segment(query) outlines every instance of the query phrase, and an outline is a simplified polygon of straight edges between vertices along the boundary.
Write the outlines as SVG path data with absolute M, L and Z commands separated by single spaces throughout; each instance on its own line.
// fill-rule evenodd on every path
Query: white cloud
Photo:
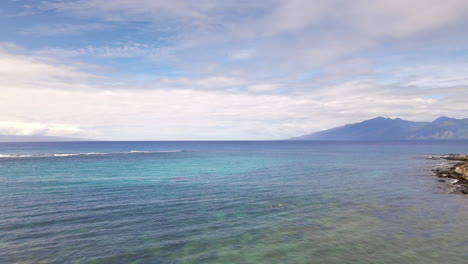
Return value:
M 147 57 L 158 56 L 161 49 L 156 47 L 144 44 L 134 43 L 117 43 L 113 45 L 101 46 L 94 46 L 90 45 L 80 48 L 71 50 L 67 49 L 57 48 L 48 48 L 34 52 L 39 55 L 63 58 L 70 58 L 84 56 L 90 56 L 102 58 L 119 58 L 142 57 Z
M 378 73 L 375 65 L 387 61 L 376 49 L 384 50 L 389 56 L 410 54 L 423 47 L 417 40 L 420 35 L 438 39 L 441 30 L 447 30 L 443 41 L 451 44 L 457 30 L 467 19 L 467 1 L 449 0 L 441 2 L 433 0 L 398 1 L 320 1 L 291 0 L 279 1 L 183 1 L 117 0 L 110 3 L 104 0 L 82 0 L 77 1 L 45 1 L 41 6 L 47 10 L 95 22 L 84 25 L 108 25 L 109 21 L 131 22 L 138 21 L 142 27 L 152 27 L 154 35 L 164 32 L 171 39 L 166 43 L 151 42 L 139 43 L 107 42 L 99 46 L 95 43 L 71 50 L 65 46 L 49 47 L 39 51 L 26 51 L 12 45 L 0 45 L 0 130 L 18 134 L 41 133 L 55 135 L 79 135 L 84 137 L 106 139 L 281 139 L 378 116 L 400 117 L 412 120 L 431 120 L 440 115 L 468 117 L 466 102 L 468 82 L 464 74 L 468 68 L 464 62 L 428 65 L 403 65 L 402 60 Z M 141 80 L 122 69 L 121 76 L 111 80 L 100 76 L 96 65 L 81 66 L 76 60 L 96 56 L 107 65 L 117 65 L 122 62 L 119 58 L 149 58 L 145 63 L 157 62 L 188 73 L 182 77 L 152 76 L 150 67 Z M 103 30 L 98 28 L 74 28 L 67 24 L 59 34 L 73 34 L 87 30 Z M 392 76 L 393 80 L 384 84 L 378 79 L 381 75 Z M 29 33 L 40 32 L 40 25 Z M 144 34 L 149 40 L 153 35 Z
M 468 2 L 461 0 L 448 0 L 443 2 L 436 0 L 417 0 L 408 2 L 403 0 L 387 1 L 371 1 L 367 0 L 347 1 L 334 0 L 330 1 L 320 0 L 253 1 L 194 1 L 186 0 L 174 2 L 146 0 L 116 0 L 110 5 L 106 0 L 83 0 L 77 1 L 44 2 L 42 7 L 59 12 L 66 12 L 86 17 L 95 17 L 104 20 L 140 21 L 155 22 L 154 26 L 160 27 L 165 24 L 171 25 L 167 30 L 179 33 L 185 32 L 186 36 L 182 39 L 187 40 L 187 33 L 192 38 L 202 33 L 203 39 L 218 39 L 213 37 L 220 34 L 229 40 L 243 36 L 254 38 L 282 33 L 312 33 L 316 42 L 330 31 L 336 35 L 344 32 L 348 32 L 347 36 L 358 35 L 362 38 L 387 37 L 409 37 L 446 26 L 461 20 L 468 11 Z
M 96 79 L 96 75 L 84 72 L 72 66 L 61 63 L 53 59 L 39 56 L 30 56 L 9 52 L 9 49 L 0 49 L 0 73 L 1 85 L 13 87 L 33 87 L 37 88 L 48 87 L 46 88 L 55 87 L 64 89 L 71 88 L 84 88 L 89 80 Z
M 43 82 L 42 75 L 23 72 L 30 79 L 28 83 L 20 82 L 21 74 L 11 74 L 9 83 L 0 80 L 0 132 L 18 134 L 38 134 L 85 137 L 104 139 L 281 139 L 369 118 L 380 115 L 418 120 L 430 120 L 442 114 L 452 116 L 468 115 L 465 100 L 468 90 L 457 87 L 443 87 L 444 92 L 447 96 L 442 99 L 425 98 L 426 90 L 405 89 L 395 86 L 380 86 L 371 79 L 341 83 L 337 85 L 323 87 L 312 92 L 302 90 L 292 94 L 274 94 L 262 93 L 276 89 L 275 85 L 259 81 L 234 79 L 221 76 L 203 79 L 165 79 L 165 88 L 132 89 L 131 82 L 120 88 L 96 82 L 81 88 L 78 84 L 87 79 L 89 75 L 68 68 L 65 72 L 60 68 L 31 56 L 19 56 L 9 54 L 8 58 L 15 57 L 15 63 L 26 62 L 27 69 L 41 73 L 46 69 L 48 76 L 57 77 L 55 82 Z M 260 93 L 226 93 L 214 87 L 225 87 L 244 84 Z M 73 76 L 77 84 L 70 84 L 60 76 Z M 68 85 L 77 85 L 74 89 L 68 89 Z M 42 83 L 41 89 L 37 88 L 36 83 Z
M 332 14 L 337 5 L 333 3 L 335 1 L 327 1 L 317 0 L 313 1 L 307 0 L 290 0 L 286 1 L 280 1 L 279 4 L 271 14 L 266 18 L 267 22 L 262 25 L 267 28 L 266 34 L 275 34 L 283 32 L 292 32 L 301 31 L 314 24 L 320 22 L 320 20 Z
M 436 30 L 464 19 L 468 9 L 468 2 L 463 0 L 450 0 L 446 1 L 432 0 L 425 0 L 407 1 L 403 0 L 383 1 L 362 0 L 357 2 L 356 6 L 350 8 L 349 11 L 350 18 L 354 19 L 357 30 L 364 31 L 372 36 L 383 37 L 410 37 L 420 33 L 424 33 L 432 30 Z
M 468 64 L 464 63 L 458 63 L 435 64 L 429 64 L 421 66 L 405 67 L 396 71 L 394 74 L 400 79 L 401 85 L 407 86 L 426 87 L 430 88 L 439 87 L 468 86 L 468 77 L 466 74 L 468 71 Z
M 19 32 L 20 34 L 25 35 L 42 37 L 45 36 L 56 36 L 73 35 L 77 35 L 83 32 L 90 31 L 96 31 L 108 29 L 109 27 L 103 24 L 94 23 L 84 24 L 65 24 L 59 23 L 61 24 L 44 24 L 36 25 L 32 27 L 25 29 Z
M 427 34 L 433 34 L 435 39 L 442 29 L 468 22 L 468 2 L 463 0 L 372 1 L 368 0 L 344 1 L 340 0 L 228 1 L 214 1 L 208 0 L 196 1 L 184 0 L 175 2 L 146 0 L 115 0 L 111 6 L 107 0 L 82 0 L 78 1 L 44 1 L 41 7 L 62 14 L 95 19 L 103 23 L 115 20 L 126 22 L 138 21 L 145 22 L 142 26 L 146 30 L 151 27 L 155 32 L 150 33 L 155 36 L 162 31 L 171 39 L 165 47 L 134 43 L 110 46 L 89 46 L 73 50 L 49 49 L 44 52 L 55 52 L 67 56 L 77 56 L 88 55 L 106 58 L 143 57 L 200 74 L 217 75 L 228 72 L 240 73 L 251 78 L 268 75 L 285 76 L 341 63 L 356 54 L 384 46 L 387 41 L 397 40 L 404 44 Z M 426 43 L 422 43 L 412 48 L 426 48 Z M 219 62 L 216 58 L 227 56 L 227 60 Z M 238 46 L 256 48 L 239 50 Z M 456 35 L 445 35 L 444 38 L 456 38 Z
M 229 56 L 228 59 L 233 61 L 240 60 L 244 60 L 249 58 L 253 56 L 254 52 L 254 50 L 252 49 L 244 49 L 246 50 L 241 50 L 234 53 Z
M 257 92 L 259 93 L 266 92 L 270 92 L 274 91 L 278 89 L 278 86 L 274 84 L 256 84 L 249 86 L 248 89 L 253 92 Z
M 196 1 L 186 0 L 175 1 L 133 0 L 114 0 L 111 5 L 108 0 L 82 0 L 78 1 L 62 1 L 58 2 L 46 1 L 42 2 L 42 8 L 48 10 L 54 10 L 60 12 L 70 12 L 85 17 L 98 17 L 108 21 L 162 21 L 170 26 L 166 29 L 164 25 L 157 27 L 162 30 L 167 29 L 171 30 L 193 28 L 205 29 L 212 26 L 221 20 L 231 16 L 232 11 L 237 11 L 242 10 L 246 12 L 250 9 L 259 6 L 255 2 L 243 0 L 234 2 L 203 0 Z
M 38 135 L 61 136 L 78 136 L 82 135 L 86 132 L 77 126 L 65 124 L 34 123 L 28 122 L 14 122 L 0 121 L 0 134 L 15 135 Z

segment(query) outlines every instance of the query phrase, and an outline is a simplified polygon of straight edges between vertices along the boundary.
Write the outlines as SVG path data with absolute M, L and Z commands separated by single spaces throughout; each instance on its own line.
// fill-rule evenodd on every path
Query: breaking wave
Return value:
M 103 152 L 105 153 L 97 152 L 75 153 L 50 153 L 28 154 L 0 154 L 0 158 L 35 158 L 60 157 L 83 156 L 107 155 L 113 155 L 134 154 L 138 154 L 161 153 L 168 153 L 183 152 L 186 150 L 168 150 L 156 151 L 136 150 L 130 150 L 132 151 L 124 152 Z

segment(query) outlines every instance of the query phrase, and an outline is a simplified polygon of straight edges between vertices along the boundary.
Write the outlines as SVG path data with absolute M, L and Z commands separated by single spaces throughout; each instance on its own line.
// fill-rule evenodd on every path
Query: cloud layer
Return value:
M 23 26 L 12 27 L 8 42 L 0 46 L 0 109 L 0 133 L 75 136 L 103 139 L 181 139 L 282 139 L 378 116 L 399 117 L 414 120 L 430 120 L 442 115 L 467 118 L 468 80 L 464 74 L 468 68 L 465 42 L 468 36 L 463 29 L 468 5 L 466 1 L 305 1 L 299 0 L 277 1 L 179 1 L 175 2 L 115 0 L 111 4 L 103 0 L 46 1 L 33 5 L 28 1 L 18 1 L 15 9 L 3 9 L 16 21 L 21 20 Z M 43 24 L 34 22 L 46 16 L 51 17 Z

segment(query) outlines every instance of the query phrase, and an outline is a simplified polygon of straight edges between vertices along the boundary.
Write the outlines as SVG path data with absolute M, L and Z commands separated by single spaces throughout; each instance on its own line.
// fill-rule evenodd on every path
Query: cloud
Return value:
M 157 57 L 160 53 L 160 49 L 157 47 L 149 45 L 136 43 L 116 43 L 116 44 L 104 46 L 96 46 L 90 45 L 80 48 L 69 50 L 71 49 L 55 48 L 50 48 L 39 50 L 34 53 L 40 55 L 64 58 L 69 58 L 85 56 L 90 56 L 100 58 L 121 58 L 144 57 Z
M 278 85 L 272 84 L 255 84 L 250 86 L 247 88 L 251 91 L 260 93 L 265 92 L 269 92 L 274 91 L 278 89 Z
M 463 0 L 449 0 L 441 2 L 437 0 L 393 1 L 371 1 L 367 0 L 347 1 L 338 0 L 232 1 L 213 1 L 209 0 L 195 1 L 186 0 L 174 2 L 142 0 L 137 1 L 117 0 L 110 6 L 106 0 L 82 0 L 78 1 L 45 1 L 42 5 L 43 9 L 87 19 L 95 19 L 101 23 L 112 21 L 129 22 L 140 22 L 138 30 L 150 31 L 152 36 L 165 35 L 171 40 L 162 45 L 146 44 L 133 44 L 94 46 L 89 46 L 72 50 L 61 50 L 61 54 L 67 54 L 71 56 L 94 56 L 102 58 L 119 58 L 142 57 L 171 65 L 196 74 L 219 74 L 220 72 L 247 75 L 251 78 L 268 75 L 275 76 L 287 76 L 337 64 L 363 53 L 368 52 L 384 47 L 390 52 L 398 53 L 404 43 L 414 45 L 413 50 L 427 47 L 427 42 L 416 44 L 415 39 L 432 34 L 433 38 L 437 38 L 442 29 L 449 29 L 468 21 L 468 2 Z M 451 35 L 444 35 L 446 42 L 458 37 L 458 32 Z M 393 45 L 392 41 L 398 41 L 398 45 Z
M 42 37 L 45 36 L 58 36 L 73 35 L 77 35 L 84 32 L 91 31 L 97 31 L 109 29 L 109 26 L 102 24 L 95 23 L 85 24 L 65 24 L 59 23 L 61 24 L 44 24 L 36 25 L 32 27 L 25 29 L 21 30 L 19 33 L 23 35 Z
M 213 28 L 214 24 L 227 18 L 236 19 L 237 15 L 232 13 L 232 11 L 242 11 L 248 13 L 251 8 L 254 8 L 259 5 L 245 0 L 230 2 L 203 0 L 197 1 L 185 0 L 169 2 L 165 1 L 141 0 L 136 1 L 130 0 L 113 0 L 111 6 L 107 0 L 81 0 L 79 1 L 44 1 L 41 6 L 41 9 L 72 13 L 84 17 L 98 17 L 106 21 L 141 21 L 164 22 L 164 25 L 157 27 L 161 30 L 167 29 L 172 30 L 185 30 L 191 28 L 196 28 L 204 30 L 208 28 Z M 168 29 L 165 25 L 169 25 Z
M 31 88 L 15 89 L 1 88 L 3 92 L 0 98 L 4 103 L 0 106 L 1 118 L 28 124 L 44 124 L 43 126 L 33 125 L 34 130 L 17 130 L 23 133 L 28 132 L 35 133 L 39 130 L 45 133 L 51 133 L 52 129 L 40 130 L 48 124 L 65 124 L 79 131 L 62 129 L 61 135 L 78 134 L 87 137 L 106 139 L 201 139 L 280 139 L 361 120 L 381 115 L 419 120 L 430 120 L 443 113 L 452 116 L 467 115 L 466 104 L 459 96 L 466 96 L 466 92 L 441 100 L 423 98 L 417 95 L 398 94 L 384 89 L 373 83 L 354 82 L 324 89 L 313 94 L 281 95 L 266 94 L 258 95 L 246 93 L 232 94 L 209 90 L 106 90 L 104 86 L 92 92 L 79 90 L 65 91 L 55 89 L 39 90 Z
M 420 66 L 410 67 L 405 67 L 393 73 L 399 77 L 401 85 L 405 86 L 422 87 L 432 88 L 439 87 L 468 86 L 468 77 L 465 72 L 468 72 L 468 65 L 465 63 L 458 63 L 435 64 L 428 64 Z
M 244 60 L 249 58 L 252 57 L 255 51 L 252 49 L 245 49 L 247 50 L 243 50 L 237 51 L 232 54 L 228 57 L 228 60 L 236 61 L 237 60 Z
M 102 30 L 104 42 L 82 37 L 76 44 L 54 42 L 45 46 L 39 44 L 28 50 L 12 44 L 0 44 L 0 120 L 4 131 L 21 134 L 34 133 L 69 135 L 79 134 L 83 137 L 110 139 L 281 139 L 379 116 L 398 117 L 412 120 L 429 121 L 441 115 L 456 117 L 468 117 L 466 102 L 468 82 L 464 74 L 468 68 L 464 54 L 466 33 L 461 29 L 467 21 L 467 2 L 455 0 L 443 1 L 339 1 L 301 0 L 267 1 L 142 1 L 117 0 L 112 2 L 101 0 L 61 1 L 42 1 L 33 11 L 53 16 L 70 18 L 60 35 L 73 34 L 90 30 Z M 31 27 L 30 35 L 47 29 L 48 25 Z M 455 50 L 455 55 L 441 62 L 439 58 Z M 125 25 L 127 39 L 123 39 L 120 25 Z M 93 29 L 91 25 L 103 25 L 107 28 Z M 28 34 L 21 38 L 37 39 Z M 179 74 L 169 74 L 174 68 Z M 82 23 L 83 27 L 72 28 Z
M 106 0 L 82 0 L 78 1 L 43 1 L 42 9 L 71 13 L 84 17 L 96 17 L 104 20 L 133 21 L 165 21 L 181 29 L 193 29 L 221 31 L 243 26 L 247 23 L 251 24 L 250 30 L 256 31 L 256 34 L 275 34 L 285 32 L 295 32 L 305 30 L 325 22 L 334 27 L 342 26 L 360 32 L 377 36 L 402 37 L 438 28 L 455 22 L 463 18 L 467 11 L 468 4 L 463 0 L 448 0 L 443 2 L 436 0 L 417 0 L 409 2 L 404 0 L 386 1 L 358 0 L 352 2 L 339 0 L 299 0 L 269 1 L 265 0 L 255 1 L 237 1 L 233 2 L 204 0 L 199 1 L 183 0 L 175 2 L 144 0 L 115 0 L 111 6 Z
M 356 28 L 373 36 L 380 37 L 409 37 L 432 30 L 436 30 L 449 25 L 466 19 L 465 16 L 468 10 L 468 2 L 461 0 L 451 0 L 447 1 L 429 0 L 406 1 L 402 0 L 390 1 L 373 1 L 365 0 L 363 1 L 358 1 L 357 7 L 350 9 L 349 15 L 355 20 Z
M 23 55 L 16 52 L 11 53 L 11 46 L 6 49 L 0 47 L 0 73 L 1 85 L 15 87 L 30 87 L 41 88 L 45 87 L 49 88 L 54 87 L 65 89 L 84 88 L 91 80 L 99 78 L 95 74 L 87 73 L 68 64 L 62 63 L 53 59 L 39 56 L 33 56 Z
M 124 85 L 117 86 L 98 81 L 89 82 L 88 74 L 77 69 L 59 67 L 61 61 L 47 61 L 40 57 L 14 54 L 3 51 L 2 57 L 7 57 L 14 69 L 7 74 L 9 81 L 0 80 L 0 129 L 1 133 L 76 136 L 109 140 L 142 139 L 164 140 L 175 139 L 183 140 L 194 139 L 282 139 L 373 117 L 380 115 L 418 120 L 431 120 L 440 115 L 459 117 L 467 116 L 466 101 L 467 87 L 452 86 L 429 89 L 410 89 L 397 85 L 382 85 L 371 79 L 363 79 L 322 86 L 311 91 L 301 90 L 291 93 L 280 93 L 270 92 L 284 87 L 258 80 L 237 79 L 220 76 L 208 78 L 166 78 L 139 88 L 130 80 Z M 235 93 L 225 92 L 225 87 L 244 86 L 248 89 Z M 443 92 L 444 98 L 427 98 L 432 93 L 439 94 Z M 28 82 L 22 82 L 23 77 L 27 76 Z
M 61 136 L 78 136 L 82 135 L 86 132 L 77 126 L 65 124 L 59 124 L 37 123 L 14 122 L 10 122 L 0 121 L 0 134 L 15 135 L 38 135 Z

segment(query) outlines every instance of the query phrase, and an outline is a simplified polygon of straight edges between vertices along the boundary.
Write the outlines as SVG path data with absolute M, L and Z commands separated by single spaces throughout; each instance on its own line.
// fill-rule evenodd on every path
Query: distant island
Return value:
M 95 141 L 93 140 L 80 138 L 66 137 L 49 136 L 37 135 L 4 135 L 0 134 L 0 142 L 54 142 L 75 141 Z
M 290 138 L 290 140 L 358 140 L 362 141 L 371 140 L 459 140 L 468 139 L 468 118 L 464 119 L 458 119 L 446 117 L 440 117 L 432 122 L 417 122 L 404 120 L 399 118 L 392 119 L 390 118 L 379 117 L 353 124 L 348 124 L 344 126 L 321 131 L 306 135 Z

